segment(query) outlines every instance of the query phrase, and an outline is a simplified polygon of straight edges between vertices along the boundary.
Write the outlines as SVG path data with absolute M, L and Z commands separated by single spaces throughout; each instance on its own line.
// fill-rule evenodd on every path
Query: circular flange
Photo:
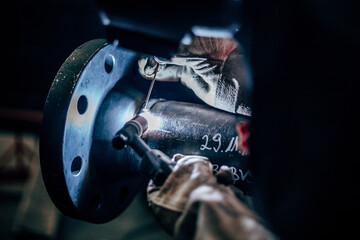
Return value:
M 100 39 L 87 42 L 75 50 L 66 60 L 56 75 L 48 95 L 44 108 L 40 146 L 41 169 L 47 190 L 54 204 L 67 216 L 95 223 L 105 222 L 114 218 L 126 208 L 136 194 L 143 181 L 132 170 L 127 150 L 117 152 L 111 148 L 111 139 L 126 121 L 130 120 L 137 108 L 137 100 L 132 97 L 128 97 L 126 89 L 117 89 L 116 83 L 123 78 L 136 56 L 134 52 L 122 49 L 113 44 L 108 44 L 105 40 Z M 121 116 L 112 116 L 110 110 L 115 107 L 121 109 Z M 116 106 L 110 103 L 114 98 L 118 98 Z

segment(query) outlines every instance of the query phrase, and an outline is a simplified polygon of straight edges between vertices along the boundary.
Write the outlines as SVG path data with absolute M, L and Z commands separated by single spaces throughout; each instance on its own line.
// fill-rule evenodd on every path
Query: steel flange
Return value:
M 127 158 L 127 149 L 120 151 L 110 150 L 112 137 L 120 127 L 134 115 L 138 103 L 141 99 L 141 95 L 126 97 L 132 92 L 127 89 L 118 89 L 112 92 L 116 84 L 124 78 L 126 71 L 132 64 L 136 55 L 134 52 L 122 49 L 113 44 L 109 44 L 104 40 L 99 39 L 87 42 L 75 50 L 66 60 L 58 72 L 52 85 L 47 98 L 43 115 L 40 151 L 42 173 L 47 190 L 53 202 L 63 213 L 71 217 L 95 223 L 106 222 L 116 217 L 132 200 L 144 180 L 132 171 Z M 105 108 L 120 108 L 121 115 L 113 119 L 105 127 L 102 121 L 110 121 L 98 112 Z M 107 102 L 118 98 L 119 100 L 115 106 Z M 113 163 L 109 166 L 107 159 L 114 159 Z

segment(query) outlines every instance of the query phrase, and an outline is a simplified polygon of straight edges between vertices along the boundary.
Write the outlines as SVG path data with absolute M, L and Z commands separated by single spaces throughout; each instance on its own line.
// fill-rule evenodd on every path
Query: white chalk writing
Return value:
M 218 133 L 214 135 L 212 139 L 214 139 L 212 140 L 218 143 L 218 144 L 217 148 L 213 147 L 213 150 L 216 152 L 218 152 L 221 147 L 221 134 Z
M 205 135 L 201 138 L 204 139 L 205 139 L 205 144 L 203 144 L 200 146 L 200 150 L 211 150 L 211 148 L 207 146 L 208 144 L 208 135 Z
M 232 166 L 229 167 L 229 168 L 233 174 L 235 182 L 240 180 L 244 182 L 251 183 L 251 178 L 252 174 L 250 170 L 243 171 L 242 169 L 238 169 Z M 220 166 L 217 164 L 212 164 L 213 166 L 213 173 L 215 174 L 220 171 Z
M 227 145 L 227 141 L 222 141 L 222 136 L 220 133 L 216 133 L 214 136 L 204 135 L 201 139 L 206 141 L 200 146 L 200 150 L 204 151 L 207 150 L 216 152 L 232 152 L 237 151 L 241 153 L 238 149 L 238 136 L 234 137 L 233 136 L 228 144 Z M 226 148 L 221 149 L 222 144 L 226 146 Z

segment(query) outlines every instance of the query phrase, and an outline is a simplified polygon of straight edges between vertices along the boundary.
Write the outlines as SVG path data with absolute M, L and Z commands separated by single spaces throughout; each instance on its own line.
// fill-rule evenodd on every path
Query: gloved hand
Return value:
M 162 186 L 157 186 L 150 182 L 147 190 L 148 194 L 148 200 L 156 217 L 162 226 L 176 239 L 274 239 L 273 235 L 261 224 L 261 220 L 242 202 L 243 196 L 240 190 L 231 185 L 234 181 L 233 176 L 229 168 L 223 166 L 220 170 L 218 174 L 214 177 L 212 166 L 207 158 L 198 156 L 184 156 L 179 154 L 174 156 L 173 161 L 177 161 L 173 171 Z
M 142 76 L 147 79 L 152 79 L 157 65 L 159 63 L 156 80 L 165 81 L 181 81 L 182 84 L 193 90 L 196 95 L 206 103 L 212 106 L 230 112 L 251 116 L 251 111 L 249 102 L 251 85 L 249 76 L 244 64 L 242 55 L 240 49 L 235 41 L 231 39 L 215 38 L 195 37 L 191 45 L 181 45 L 179 53 L 168 61 L 154 57 L 148 56 L 142 57 L 139 61 L 139 71 Z

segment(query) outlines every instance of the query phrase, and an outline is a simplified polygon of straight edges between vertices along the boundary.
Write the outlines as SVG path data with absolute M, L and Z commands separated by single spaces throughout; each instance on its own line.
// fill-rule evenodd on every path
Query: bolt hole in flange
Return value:
M 81 157 L 78 156 L 74 158 L 71 165 L 71 172 L 74 176 L 78 176 L 80 173 L 82 165 L 82 161 Z
M 81 115 L 85 113 L 88 107 L 88 101 L 86 97 L 87 96 L 82 95 L 78 100 L 77 105 L 77 109 L 79 113 L 80 115 L 81 113 Z
M 95 194 L 91 199 L 90 203 L 90 207 L 92 211 L 96 211 L 100 209 L 101 203 L 101 198 L 100 194 Z
M 105 68 L 105 70 L 109 75 L 112 71 L 115 63 L 115 59 L 113 55 L 109 54 L 109 56 L 108 54 L 105 60 L 104 66 Z

